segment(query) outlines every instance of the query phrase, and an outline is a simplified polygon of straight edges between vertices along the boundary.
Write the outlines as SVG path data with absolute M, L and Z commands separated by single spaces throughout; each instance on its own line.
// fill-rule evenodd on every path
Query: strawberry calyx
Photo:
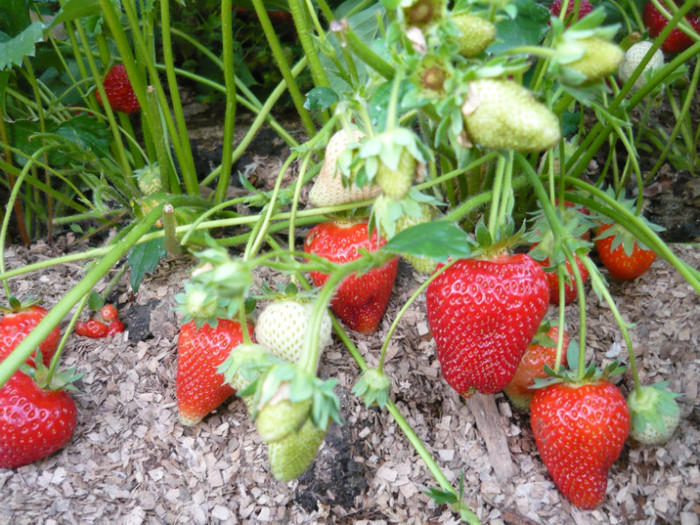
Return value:
M 386 405 L 391 390 L 392 382 L 390 378 L 381 370 L 375 368 L 371 368 L 364 371 L 358 380 L 352 388 L 352 393 L 356 396 L 362 398 L 366 407 L 371 407 L 375 406 L 382 408 Z
M 316 427 L 322 430 L 326 430 L 331 419 L 341 424 L 340 407 L 339 401 L 333 390 L 338 381 L 335 377 L 325 381 L 303 370 L 295 364 L 285 363 L 272 365 L 247 388 L 240 395 L 248 395 L 254 390 L 254 407 L 253 418 L 256 419 L 259 415 L 269 404 L 274 405 L 276 400 L 281 399 L 287 400 L 291 403 L 290 408 L 295 406 L 293 415 L 298 415 L 305 407 L 304 403 L 310 400 L 310 405 L 308 415 Z M 278 440 L 283 438 L 277 435 Z
M 668 381 L 663 381 L 650 385 L 644 385 L 632 391 L 627 398 L 627 403 L 631 418 L 630 436 L 640 443 L 648 445 L 659 445 L 668 441 L 679 423 L 680 409 L 676 401 L 681 394 L 668 390 Z
M 575 368 L 569 368 L 561 367 L 557 372 L 545 364 L 544 369 L 548 377 L 544 378 L 535 378 L 534 384 L 531 389 L 540 389 L 556 383 L 564 383 L 576 386 L 580 386 L 586 384 L 596 383 L 601 380 L 608 380 L 617 375 L 624 373 L 626 367 L 616 360 L 608 365 L 602 370 L 592 363 L 586 368 L 582 372 Z M 566 361 L 570 367 L 575 367 L 579 360 L 579 345 L 574 339 L 570 339 L 569 345 L 566 350 Z
M 0 313 L 6 315 L 10 315 L 19 313 L 27 309 L 40 304 L 43 302 L 43 299 L 35 296 L 29 296 L 25 301 L 21 301 L 14 296 L 10 296 L 8 300 L 9 306 L 0 305 Z
M 51 368 L 44 365 L 41 350 L 37 349 L 34 361 L 32 365 L 25 363 L 21 364 L 19 370 L 32 378 L 39 388 L 48 391 L 54 391 L 65 390 L 78 392 L 80 390 L 73 384 L 84 375 L 85 371 L 78 372 L 76 367 L 72 367 L 64 370 L 51 372 Z

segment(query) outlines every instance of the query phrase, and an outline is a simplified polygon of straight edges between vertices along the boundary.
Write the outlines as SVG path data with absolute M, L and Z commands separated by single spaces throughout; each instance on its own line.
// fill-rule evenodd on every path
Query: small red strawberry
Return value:
M 178 342 L 177 359 L 177 402 L 180 422 L 186 426 L 193 426 L 203 419 L 206 415 L 217 408 L 235 392 L 231 385 L 224 383 L 224 375 L 217 372 L 217 367 L 228 357 L 232 350 L 243 342 L 243 335 L 240 322 L 219 318 L 214 328 L 208 322 L 197 328 L 195 321 L 190 321 L 181 326 Z M 253 325 L 249 324 L 247 328 L 252 339 Z
M 0 321 L 0 362 L 7 357 L 47 314 L 47 310 L 36 304 L 27 303 L 23 305 L 14 298 L 10 298 L 10 309 L 4 308 L 0 309 L 5 314 Z M 38 347 L 42 353 L 44 363 L 47 367 L 58 346 L 60 339 L 60 330 L 57 325 Z M 26 362 L 31 365 L 34 360 L 34 353 Z
M 520 362 L 512 379 L 503 389 L 508 398 L 517 409 L 524 411 L 529 410 L 531 400 L 535 392 L 532 387 L 536 378 L 546 378 L 545 365 L 553 369 L 555 365 L 557 342 L 559 330 L 557 326 L 548 327 L 548 323 L 544 323 L 527 349 Z M 568 335 L 564 331 L 563 338 L 563 351 L 561 361 L 562 366 L 567 366 L 566 350 L 569 343 Z
M 581 0 L 579 6 L 578 17 L 577 21 L 581 19 L 593 11 L 593 5 L 587 0 Z M 562 7 L 562 0 L 554 0 L 549 7 L 550 11 L 553 15 L 557 17 L 560 15 Z M 575 0 L 569 0 L 566 12 L 566 17 L 569 17 L 573 12 L 574 8 Z
M 608 471 L 621 452 L 629 431 L 630 417 L 625 399 L 617 387 L 605 379 L 595 379 L 578 384 L 559 382 L 537 390 L 533 396 L 530 408 L 531 426 L 538 451 L 557 488 L 575 505 L 583 509 L 593 509 L 600 505 L 605 497 Z
M 437 354 L 440 361 L 444 378 L 460 394 L 467 397 L 478 391 L 484 394 L 494 393 L 502 389 L 512 378 L 527 347 L 537 330 L 548 308 L 549 289 L 544 271 L 530 256 L 523 254 L 501 254 L 488 259 L 460 259 L 432 281 L 426 290 L 426 306 L 429 325 L 437 346 Z
M 102 321 L 95 319 L 90 319 L 84 322 L 78 321 L 75 323 L 74 330 L 77 335 L 92 338 L 102 338 L 107 337 L 109 330 L 108 326 Z
M 0 390 L 0 468 L 14 468 L 34 462 L 48 456 L 62 448 L 69 442 L 75 430 L 77 419 L 77 411 L 75 402 L 65 390 L 50 390 L 39 387 L 33 378 L 21 371 L 17 371 Z
M 370 333 L 376 330 L 386 309 L 397 273 L 398 257 L 392 259 L 380 268 L 375 268 L 361 275 L 351 275 L 338 287 L 331 303 L 331 309 L 352 329 L 362 333 Z M 331 221 L 319 224 L 312 228 L 305 240 L 305 252 L 318 255 L 336 263 L 347 263 L 360 257 L 359 249 L 374 251 L 384 245 L 386 241 L 379 238 L 375 229 L 370 238 L 367 220 L 358 222 L 348 221 Z M 311 278 L 315 286 L 323 286 L 329 275 L 318 272 L 311 272 Z
M 118 317 L 118 312 L 116 306 L 112 304 L 105 304 L 99 311 L 100 316 L 106 321 L 115 321 Z
M 650 0 L 644 6 L 642 14 L 644 23 L 652 38 L 656 38 L 663 30 L 668 23 L 668 19 L 657 9 Z M 676 27 L 669 34 L 661 46 L 662 50 L 668 53 L 680 53 L 690 47 L 694 43 L 691 38 Z M 687 13 L 685 19 L 696 32 L 700 32 L 700 15 Z
M 105 91 L 107 95 L 109 103 L 113 110 L 120 111 L 126 113 L 132 113 L 140 110 L 140 105 L 127 74 L 124 65 L 120 64 L 116 64 L 110 68 L 103 82 Z M 102 103 L 102 99 L 98 90 L 96 94 L 98 102 Z
M 108 328 L 106 336 L 109 337 L 118 333 L 124 332 L 125 328 L 123 323 L 119 319 L 115 319 L 108 324 Z
M 637 241 L 630 232 L 618 225 L 605 224 L 598 229 L 595 244 L 600 259 L 612 277 L 621 280 L 631 280 L 643 274 L 649 269 L 656 258 L 656 253 L 639 245 Z

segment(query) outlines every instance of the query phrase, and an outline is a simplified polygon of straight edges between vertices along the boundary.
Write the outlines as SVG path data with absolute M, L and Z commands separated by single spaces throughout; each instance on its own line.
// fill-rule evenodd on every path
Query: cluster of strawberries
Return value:
M 82 375 L 71 369 L 51 374 L 48 369 L 61 340 L 60 328 L 56 326 L 40 344 L 37 351 L 10 378 L 0 389 L 0 468 L 15 468 L 41 459 L 63 448 L 72 437 L 77 423 L 77 410 L 75 402 L 68 391 L 76 390 L 72 383 Z M 0 363 L 8 356 L 46 316 L 47 310 L 37 304 L 20 305 L 11 299 L 11 309 L 5 310 L 0 322 Z M 124 331 L 124 325 L 117 318 L 117 311 L 115 305 L 105 305 L 99 312 L 100 319 L 92 319 L 84 323 L 76 323 L 75 330 L 76 334 L 96 338 L 102 338 Z

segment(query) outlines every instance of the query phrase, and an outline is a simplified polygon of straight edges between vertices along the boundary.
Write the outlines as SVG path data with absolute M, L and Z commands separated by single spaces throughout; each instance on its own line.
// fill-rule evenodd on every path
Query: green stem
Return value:
M 308 111 L 304 106 L 304 98 L 299 89 L 293 76 L 279 40 L 269 18 L 264 4 L 262 0 L 252 0 L 253 5 L 279 71 L 281 73 L 298 114 L 306 132 L 311 137 L 316 133 L 315 126 Z
M 488 224 L 488 229 L 491 236 L 492 240 L 496 239 L 498 228 L 499 230 L 498 213 L 503 191 L 503 182 L 506 164 L 506 159 L 504 155 L 498 155 L 495 177 L 492 192 L 492 198 L 490 208 Z
M 370 48 L 366 43 L 361 40 L 348 25 L 337 31 L 338 36 L 343 46 L 342 42 L 346 42 L 355 55 L 363 62 L 368 65 L 386 79 L 391 80 L 394 75 L 394 68 L 387 62 Z M 337 22 L 342 26 L 343 22 Z
M 602 280 L 595 264 L 589 257 L 584 255 L 581 260 L 588 271 L 591 279 L 591 284 L 596 292 L 602 295 L 609 307 L 614 318 L 619 326 L 627 347 L 629 359 L 629 363 L 632 373 L 635 387 L 635 391 L 640 395 L 641 389 L 632 342 L 628 330 L 628 326 L 622 317 L 604 281 Z M 582 355 L 585 352 L 581 351 Z
M 0 365 L 0 386 L 5 384 L 8 379 L 31 354 L 36 347 L 46 338 L 51 331 L 64 317 L 103 277 L 132 247 L 155 223 L 161 215 L 161 205 L 152 210 L 119 242 L 112 246 L 106 254 L 87 274 L 79 283 L 66 293 L 26 337 Z
M 232 0 L 222 0 L 222 37 L 224 72 L 224 77 L 226 89 L 226 105 L 224 123 L 224 131 L 222 156 L 220 176 L 218 178 L 214 199 L 214 205 L 223 202 L 227 192 L 231 175 L 232 157 L 235 124 L 236 106 L 236 88 L 234 64 L 232 15 Z
M 306 9 L 303 0 L 288 0 L 287 4 L 293 19 L 296 28 L 299 41 L 306 57 L 308 58 L 309 66 L 314 84 L 316 86 L 330 87 L 330 83 L 315 47 L 313 39 L 314 32 L 308 23 Z

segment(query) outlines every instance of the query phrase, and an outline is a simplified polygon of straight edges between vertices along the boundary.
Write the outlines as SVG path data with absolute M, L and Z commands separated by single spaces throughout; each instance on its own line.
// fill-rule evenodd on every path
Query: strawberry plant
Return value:
M 676 395 L 663 384 L 642 385 L 628 323 L 604 277 L 632 280 L 657 258 L 665 260 L 699 293 L 700 275 L 659 238 L 660 228 L 644 219 L 645 189 L 668 161 L 696 173 L 698 126 L 690 116 L 700 74 L 695 57 L 700 49 L 690 0 L 680 5 L 650 1 L 668 24 L 649 33 L 642 57 L 634 46 L 647 12 L 595 9 L 586 2 L 387 0 L 374 4 L 288 3 L 289 19 L 303 54 L 291 65 L 268 4 L 255 0 L 251 3 L 280 83 L 261 101 L 236 61 L 234 17 L 244 13 L 229 0 L 215 4 L 221 19 L 203 21 L 211 34 L 174 22 L 170 2 L 42 2 L 12 0 L 12 9 L 0 8 L 0 163 L 5 204 L 0 240 L 0 277 L 9 300 L 11 278 L 62 264 L 85 263 L 83 278 L 54 303 L 14 335 L 2 336 L 0 392 L 11 393 L 20 381 L 30 390 L 58 387 L 46 395 L 68 405 L 57 366 L 74 333 L 102 337 L 125 329 L 119 315 L 103 301 L 118 286 L 136 297 L 145 274 L 167 267 L 175 257 L 193 268 L 178 297 L 177 361 L 170 386 L 163 384 L 157 395 L 169 397 L 188 438 L 234 393 L 246 402 L 249 424 L 267 451 L 266 473 L 284 483 L 307 473 L 333 426 L 344 422 L 336 377 L 318 371 L 330 344 L 358 365 L 353 394 L 373 410 L 390 415 L 436 482 L 424 494 L 473 524 L 489 517 L 463 474 L 456 488 L 431 453 L 430 431 L 415 431 L 395 401 L 406 380 L 386 366 L 398 327 L 409 307 L 425 297 L 426 338 L 442 373 L 428 380 L 457 391 L 456 404 L 505 391 L 532 359 L 527 350 L 541 344 L 537 331 L 550 306 L 557 314 L 546 353 L 521 387 L 534 391 L 529 422 L 538 452 L 554 484 L 573 504 L 588 511 L 603 504 L 608 477 L 629 435 L 639 444 L 658 444 L 670 438 L 678 424 Z M 182 82 L 218 92 L 223 99 L 221 158 L 205 170 L 195 164 Z M 595 297 L 611 311 L 627 350 L 625 378 L 613 384 L 618 365 L 598 366 L 606 358 L 590 343 L 588 307 Z M 38 235 L 74 237 L 78 251 L 6 270 L 3 252 L 12 232 L 25 244 Z M 258 186 L 238 165 L 264 124 L 278 135 L 285 151 L 271 179 Z M 291 101 L 303 133 L 292 135 L 272 112 L 284 93 Z M 69 443 L 76 417 L 61 427 L 60 440 L 5 466 L 37 461 Z M 405 294 L 394 293 L 402 257 L 420 272 L 418 287 Z M 179 45 L 195 48 L 207 64 L 175 63 Z M 34 385 L 18 370 L 33 353 L 37 356 Z M 653 104 L 664 102 L 673 121 L 659 126 Z M 689 39 L 682 47 L 667 48 L 675 29 Z M 253 116 L 249 128 L 238 134 L 242 110 Z M 32 22 L 28 10 L 55 18 Z M 300 74 L 312 79 L 313 89 L 303 87 Z M 573 322 L 577 340 L 565 343 Z M 51 32 L 63 23 L 65 39 Z M 86 304 L 94 313 L 79 321 Z M 68 322 L 60 342 L 59 323 Z M 596 252 L 607 272 L 595 265 Z

